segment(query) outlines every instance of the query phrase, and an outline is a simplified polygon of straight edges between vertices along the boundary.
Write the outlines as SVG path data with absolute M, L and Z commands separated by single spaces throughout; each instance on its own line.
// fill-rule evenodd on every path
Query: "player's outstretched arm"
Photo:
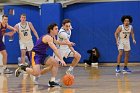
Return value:
M 76 44 L 72 42 L 60 41 L 55 39 L 57 38 L 54 38 L 54 43 L 59 45 L 63 45 L 74 46 Z
M 59 59 L 59 61 L 63 64 L 61 65 L 66 66 L 66 64 L 61 56 L 60 56 L 57 48 L 53 42 L 53 38 L 51 36 L 47 35 L 43 37 L 43 41 L 44 43 L 48 43 L 48 44 L 52 50 L 53 50 L 55 54 Z

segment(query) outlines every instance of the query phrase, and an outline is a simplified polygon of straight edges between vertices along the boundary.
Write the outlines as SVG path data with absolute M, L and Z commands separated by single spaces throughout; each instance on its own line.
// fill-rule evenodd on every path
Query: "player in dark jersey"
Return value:
M 39 38 L 39 39 L 36 43 L 32 50 L 31 55 L 31 62 L 32 68 L 30 68 L 24 65 L 22 65 L 18 68 L 17 68 L 15 72 L 15 76 L 18 77 L 20 75 L 21 71 L 22 70 L 26 71 L 26 72 L 35 76 L 38 76 L 43 74 L 49 71 L 53 72 L 52 73 L 52 76 L 48 84 L 48 86 L 52 87 L 56 86 L 60 86 L 61 85 L 55 82 L 55 78 L 57 74 L 58 66 L 58 62 L 52 57 L 48 55 L 46 55 L 46 53 L 49 47 L 50 48 L 51 48 L 59 59 L 59 60 L 63 66 L 66 66 L 66 64 L 63 60 L 63 58 L 59 55 L 58 50 L 54 43 L 67 45 L 72 46 L 73 44 L 72 42 L 68 43 L 56 41 L 55 36 L 56 36 L 58 32 L 58 28 L 57 24 L 53 23 L 55 24 L 50 24 L 48 27 L 48 34 L 45 35 Z M 44 65 L 47 67 L 43 69 L 41 71 L 40 66 L 40 65 Z
M 9 29 L 15 31 L 16 29 L 15 30 L 12 26 L 8 25 L 8 16 L 7 15 L 3 15 L 2 18 L 2 22 L 0 22 L 0 53 L 1 53 L 3 57 L 2 56 L 3 65 L 3 69 L 2 67 L 3 73 L 7 74 L 8 72 L 9 74 L 13 72 L 11 71 L 7 68 L 7 54 L 4 42 L 3 41 L 3 37 L 6 36 L 12 36 L 13 34 L 13 32 L 12 31 L 10 32 L 6 32 L 6 29 Z

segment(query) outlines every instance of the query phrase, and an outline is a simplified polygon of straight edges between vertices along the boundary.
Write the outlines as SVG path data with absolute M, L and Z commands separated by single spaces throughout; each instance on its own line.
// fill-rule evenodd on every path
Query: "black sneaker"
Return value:
M 21 73 L 22 72 L 20 67 L 18 67 L 15 71 L 15 76 L 18 77 L 19 77 L 19 76 Z
M 61 88 L 61 85 L 53 81 L 49 81 L 48 86 L 51 87 L 60 86 Z
M 21 64 L 19 67 L 21 68 L 19 69 L 26 71 L 26 68 L 30 66 Z

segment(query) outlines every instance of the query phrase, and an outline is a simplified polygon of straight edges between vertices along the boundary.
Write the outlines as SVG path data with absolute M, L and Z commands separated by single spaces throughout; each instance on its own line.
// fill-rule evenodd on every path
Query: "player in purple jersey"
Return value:
M 30 68 L 24 65 L 19 66 L 16 70 L 15 72 L 15 76 L 18 77 L 20 75 L 21 71 L 22 70 L 26 71 L 28 73 L 33 75 L 34 76 L 38 76 L 44 74 L 49 71 L 51 71 L 52 75 L 52 76 L 48 84 L 48 86 L 52 87 L 56 86 L 60 86 L 61 85 L 55 82 L 55 78 L 57 74 L 58 68 L 58 62 L 52 57 L 48 55 L 46 55 L 47 49 L 50 48 L 51 48 L 59 59 L 60 63 L 61 61 L 62 66 L 66 66 L 66 64 L 63 60 L 63 59 L 59 54 L 58 50 L 54 43 L 59 44 L 61 44 L 71 46 L 75 44 L 71 42 L 68 43 L 64 42 L 60 42 L 55 39 L 55 35 L 56 36 L 58 32 L 58 28 L 57 24 L 53 23 L 55 24 L 50 24 L 48 27 L 48 34 L 45 35 L 39 38 L 39 39 L 36 43 L 32 50 L 31 55 L 31 62 L 32 68 Z M 40 67 L 40 65 L 44 65 L 46 66 L 45 68 L 41 70 Z
M 7 68 L 7 54 L 4 42 L 3 41 L 3 37 L 6 36 L 10 36 L 10 38 L 13 34 L 13 32 L 12 31 L 10 32 L 6 32 L 6 29 L 9 29 L 15 31 L 16 29 L 15 30 L 12 26 L 8 25 L 8 16 L 7 15 L 3 15 L 2 18 L 2 22 L 0 22 L 0 53 L 2 54 L 3 58 L 2 57 L 3 65 L 3 73 L 7 74 L 8 72 L 9 74 L 13 72 L 8 69 Z

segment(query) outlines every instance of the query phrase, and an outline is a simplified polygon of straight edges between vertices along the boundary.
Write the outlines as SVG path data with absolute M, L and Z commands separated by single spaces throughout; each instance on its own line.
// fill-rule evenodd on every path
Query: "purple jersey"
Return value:
M 7 25 L 4 27 L 0 21 L 0 51 L 5 50 L 5 46 L 2 40 L 3 38 L 4 33 L 5 34 L 7 27 Z
M 0 42 L 2 42 L 3 36 L 6 31 L 7 27 L 7 26 L 4 27 L 0 21 Z
M 48 47 L 49 49 L 49 45 L 48 44 L 43 42 L 42 39 L 44 36 L 40 37 L 38 41 L 36 43 L 32 50 L 38 54 L 41 55 L 45 55 L 47 50 Z

